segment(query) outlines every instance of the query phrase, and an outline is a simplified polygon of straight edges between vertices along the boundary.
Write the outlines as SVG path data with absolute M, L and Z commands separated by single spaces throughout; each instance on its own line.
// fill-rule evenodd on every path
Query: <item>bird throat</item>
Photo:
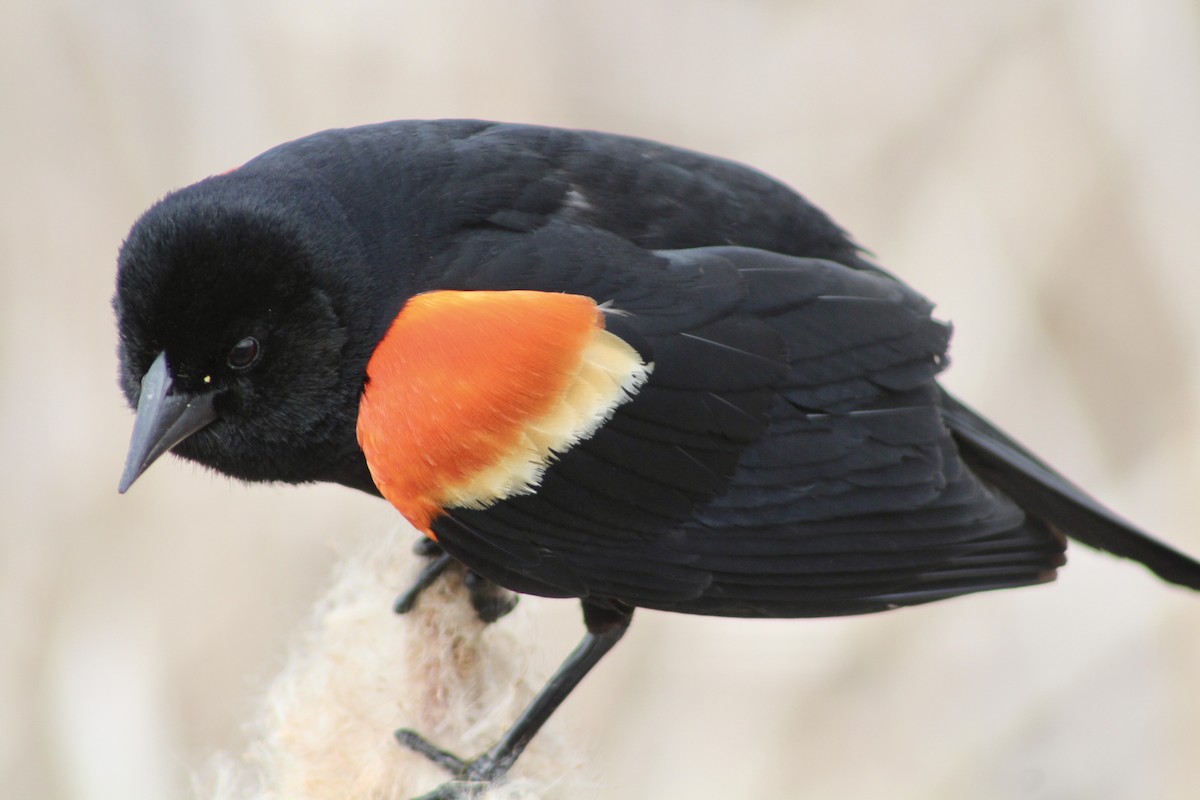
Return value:
M 438 291 L 415 296 L 405 305 L 371 357 L 358 417 L 358 438 L 377 488 L 413 525 L 433 538 L 430 522 L 449 508 L 485 508 L 505 498 L 535 492 L 554 457 L 590 436 L 643 385 L 652 369 L 631 346 L 604 328 L 604 314 L 592 299 L 577 295 L 528 291 Z

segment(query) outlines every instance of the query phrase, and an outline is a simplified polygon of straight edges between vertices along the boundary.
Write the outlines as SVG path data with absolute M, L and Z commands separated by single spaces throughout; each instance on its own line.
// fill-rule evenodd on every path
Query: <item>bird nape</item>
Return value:
M 1200 564 L 1120 519 L 937 385 L 951 333 L 926 299 L 870 262 L 839 226 L 794 191 L 746 166 L 651 142 L 605 134 L 475 121 L 402 121 L 320 133 L 276 147 L 239 168 L 166 195 L 137 221 L 120 251 L 114 303 L 120 336 L 120 384 L 137 414 L 121 491 L 166 450 L 246 481 L 337 482 L 387 499 L 436 546 L 434 559 L 402 608 L 453 559 L 488 581 L 521 593 L 581 599 L 588 633 L 497 745 L 471 761 L 458 758 L 403 730 L 399 740 L 447 767 L 454 779 L 431 796 L 449 797 L 503 777 L 545 720 L 623 634 L 636 607 L 741 617 L 808 617 L 867 613 L 982 591 L 1051 581 L 1064 561 L 1066 537 L 1140 562 L 1167 581 L 1200 590 Z M 507 609 L 479 591 L 481 613 L 495 619 Z

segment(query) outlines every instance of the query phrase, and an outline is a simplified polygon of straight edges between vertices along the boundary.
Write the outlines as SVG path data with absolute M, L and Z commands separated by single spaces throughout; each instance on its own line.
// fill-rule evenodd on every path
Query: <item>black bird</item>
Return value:
M 166 450 L 246 481 L 337 482 L 385 498 L 441 549 L 417 589 L 453 559 L 483 578 L 517 592 L 581 599 L 588 634 L 496 747 L 468 762 L 401 730 L 400 741 L 445 765 L 456 779 L 431 796 L 449 796 L 503 776 L 551 712 L 624 633 L 635 607 L 741 617 L 807 617 L 867 613 L 982 591 L 1051 581 L 1064 561 L 1065 537 L 1141 562 L 1165 580 L 1200 590 L 1200 564 L 1131 527 L 938 386 L 951 329 L 932 318 L 930 302 L 870 262 L 830 218 L 786 186 L 739 164 L 641 140 L 597 133 L 475 121 L 405 121 L 323 132 L 273 148 L 242 167 L 169 194 L 138 219 L 120 252 L 115 301 L 120 338 L 120 385 L 138 412 L 121 491 Z M 505 609 L 480 605 L 493 618 Z

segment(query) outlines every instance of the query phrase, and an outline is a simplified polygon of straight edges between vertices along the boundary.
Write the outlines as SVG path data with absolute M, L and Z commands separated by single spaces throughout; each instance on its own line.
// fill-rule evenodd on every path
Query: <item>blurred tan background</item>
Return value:
M 273 144 L 320 129 L 402 117 L 475 116 L 634 133 L 746 161 L 790 182 L 830 212 L 888 267 L 931 297 L 957 328 L 949 386 L 1129 518 L 1200 555 L 1200 270 L 1200 5 L 1186 0 L 839 0 L 694 0 L 342 2 L 8 0 L 0 10 L 0 674 L 0 794 L 7 798 L 150 800 L 190 796 L 190 781 L 215 751 L 240 752 L 244 725 L 340 555 L 397 526 L 387 504 L 333 488 L 245 488 L 173 460 L 155 466 L 125 498 L 114 492 L 132 419 L 115 387 L 114 331 L 109 308 L 115 250 L 134 217 L 165 191 L 238 164 Z M 597 798 L 1188 799 L 1200 795 L 1200 598 L 1167 588 L 1138 567 L 1076 549 L 1059 583 L 862 619 L 737 622 L 646 614 L 555 720 L 598 777 Z M 530 600 L 536 663 L 547 672 L 581 634 L 574 603 Z

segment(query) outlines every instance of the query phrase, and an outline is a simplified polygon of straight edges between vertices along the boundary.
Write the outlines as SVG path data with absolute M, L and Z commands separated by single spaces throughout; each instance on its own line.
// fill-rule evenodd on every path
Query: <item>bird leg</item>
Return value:
M 473 760 L 468 761 L 437 747 L 415 732 L 407 729 L 398 730 L 395 735 L 399 742 L 447 769 L 455 778 L 416 800 L 453 800 L 476 797 L 491 783 L 503 778 L 541 727 L 587 674 L 622 637 L 627 629 L 632 615 L 632 608 L 601 606 L 584 601 L 583 606 L 585 623 L 588 630 L 581 641 L 497 743 Z
M 422 538 L 413 545 L 413 553 L 432 559 L 422 570 L 411 586 L 396 598 L 393 608 L 396 614 L 405 614 L 411 611 L 421 593 L 456 562 L 437 543 L 427 538 Z M 518 596 L 473 572 L 468 572 L 464 580 L 472 605 L 481 621 L 487 623 L 494 622 L 511 612 L 518 602 Z

